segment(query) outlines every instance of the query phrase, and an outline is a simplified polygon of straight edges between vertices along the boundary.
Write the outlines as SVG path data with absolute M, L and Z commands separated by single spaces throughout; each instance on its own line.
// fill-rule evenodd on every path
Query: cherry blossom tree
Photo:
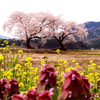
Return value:
M 3 25 L 4 31 L 7 30 L 9 34 L 10 33 L 14 33 L 14 35 L 22 39 L 26 39 L 26 47 L 29 48 L 33 48 L 30 45 L 30 43 L 31 39 L 38 38 L 42 39 L 42 41 L 43 43 L 46 39 L 43 38 L 50 37 L 51 34 L 50 33 L 49 27 L 56 23 L 59 19 L 59 16 L 56 17 L 52 14 L 48 12 L 46 13 L 42 12 L 38 13 L 26 13 L 17 11 L 13 13 L 9 16 L 8 22 L 7 20 Z
M 61 51 L 62 50 L 67 50 L 64 46 L 64 44 L 70 40 L 72 41 L 76 41 L 76 40 L 75 36 L 80 39 L 82 40 L 86 39 L 86 38 L 88 34 L 87 29 L 86 29 L 84 24 L 77 24 L 76 22 L 70 21 L 66 21 L 66 22 L 62 20 L 63 21 L 59 23 L 61 24 L 56 25 L 56 28 L 55 26 L 51 27 L 53 28 L 52 35 L 59 43 Z
M 26 47 L 29 48 L 33 48 L 30 45 L 31 38 L 32 39 L 38 38 L 41 39 L 42 43 L 45 43 L 47 39 L 47 38 L 51 38 L 53 37 L 58 41 L 60 45 L 60 49 L 62 50 L 66 50 L 64 46 L 64 42 L 65 43 L 70 39 L 75 41 L 75 36 L 79 37 L 81 39 L 87 37 L 88 34 L 86 29 L 84 25 L 85 24 L 78 24 L 74 22 L 70 21 L 67 21 L 67 22 L 62 19 L 61 16 L 55 16 L 52 14 L 48 12 L 44 13 L 45 12 L 35 13 L 30 13 L 18 12 L 19 11 L 12 13 L 9 17 L 8 21 L 3 24 L 3 27 L 5 31 L 7 28 L 8 33 L 14 33 L 14 35 L 22 39 L 26 39 Z
M 43 28 L 46 30 L 42 33 L 42 36 L 46 37 L 46 38 L 42 38 L 43 42 L 42 40 L 42 43 L 45 43 L 47 38 L 52 38 L 53 36 L 59 43 L 61 51 L 62 50 L 66 50 L 66 47 L 65 49 L 64 44 L 70 40 L 72 41 L 76 41 L 76 38 L 75 37 L 79 38 L 81 40 L 86 39 L 88 34 L 87 29 L 86 29 L 84 24 L 77 24 L 76 22 L 72 21 L 64 21 L 59 14 L 59 16 L 54 16 L 53 14 L 51 19 L 51 14 L 49 13 L 50 14 L 44 13 L 43 13 L 34 14 L 38 17 L 35 17 L 39 19 L 37 20 L 41 23 L 44 23 L 41 25 L 46 25 L 46 22 L 47 24 L 47 26 Z M 49 22 L 49 24 L 48 24 L 47 22 Z

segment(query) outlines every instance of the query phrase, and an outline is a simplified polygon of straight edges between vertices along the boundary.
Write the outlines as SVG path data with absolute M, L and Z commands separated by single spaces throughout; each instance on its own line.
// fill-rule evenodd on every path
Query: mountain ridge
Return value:
M 1 35 L 0 34 L 0 39 L 14 39 L 12 38 L 7 36 Z
M 89 22 L 84 23 L 86 28 L 87 28 L 87 30 L 89 34 L 87 38 L 88 39 L 99 39 L 100 37 L 100 22 L 89 21 Z

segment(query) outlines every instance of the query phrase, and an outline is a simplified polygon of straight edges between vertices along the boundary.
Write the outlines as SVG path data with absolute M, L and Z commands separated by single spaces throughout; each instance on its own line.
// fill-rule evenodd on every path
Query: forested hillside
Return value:
M 100 22 L 96 22 L 90 21 L 92 22 L 88 22 L 84 23 L 86 28 L 88 29 L 88 32 L 89 34 L 87 39 L 93 39 L 94 40 L 100 38 Z

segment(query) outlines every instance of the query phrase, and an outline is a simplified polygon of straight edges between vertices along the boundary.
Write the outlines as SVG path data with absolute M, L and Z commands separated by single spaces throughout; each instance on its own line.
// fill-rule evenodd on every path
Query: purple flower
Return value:
M 25 97 L 25 100 L 37 100 L 37 95 L 38 97 L 37 90 L 38 89 L 31 89 L 33 90 L 29 90 Z
M 20 94 L 15 94 L 12 96 L 12 100 L 25 100 L 25 97 L 23 92 Z
M 40 73 L 39 78 L 39 82 L 37 88 L 38 88 L 38 92 L 42 91 L 43 90 L 50 90 L 48 89 L 53 88 L 57 86 L 56 84 L 56 80 L 57 76 L 56 77 L 56 72 L 52 66 L 48 65 L 44 65 L 44 66 Z
M 14 78 L 11 79 L 6 83 L 5 88 L 5 97 L 7 98 L 11 98 L 11 96 L 15 94 L 19 94 L 19 86 L 17 80 Z
M 98 81 L 97 82 L 97 86 L 100 90 L 100 80 Z
M 7 82 L 7 79 L 4 78 L 0 80 L 0 99 L 3 100 L 5 91 L 5 86 Z
M 39 93 L 37 100 L 51 100 L 52 99 L 53 91 L 52 93 L 53 89 L 52 87 L 49 91 L 44 90 Z
M 90 90 L 90 85 L 87 78 L 84 76 L 79 74 L 76 70 L 73 69 L 71 70 L 67 73 L 64 74 L 65 79 L 62 85 L 61 89 L 61 93 L 58 99 L 59 100 L 70 100 L 71 97 L 71 100 L 90 100 L 90 93 L 89 88 Z

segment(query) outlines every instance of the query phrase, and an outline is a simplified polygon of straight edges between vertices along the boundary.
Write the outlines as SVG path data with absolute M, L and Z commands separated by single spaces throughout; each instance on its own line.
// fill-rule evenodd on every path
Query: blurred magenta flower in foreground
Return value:
M 58 99 L 59 100 L 90 100 L 90 93 L 89 88 L 90 90 L 90 85 L 87 78 L 84 76 L 79 74 L 76 70 L 72 69 L 67 73 L 63 73 L 64 77 L 65 77 L 65 79 L 62 85 L 61 89 L 61 93 Z
M 52 95 L 55 94 L 51 91 L 53 91 L 53 89 L 52 87 L 49 91 L 45 90 L 41 91 L 38 96 L 38 99 L 36 100 L 51 100 L 52 99 Z

